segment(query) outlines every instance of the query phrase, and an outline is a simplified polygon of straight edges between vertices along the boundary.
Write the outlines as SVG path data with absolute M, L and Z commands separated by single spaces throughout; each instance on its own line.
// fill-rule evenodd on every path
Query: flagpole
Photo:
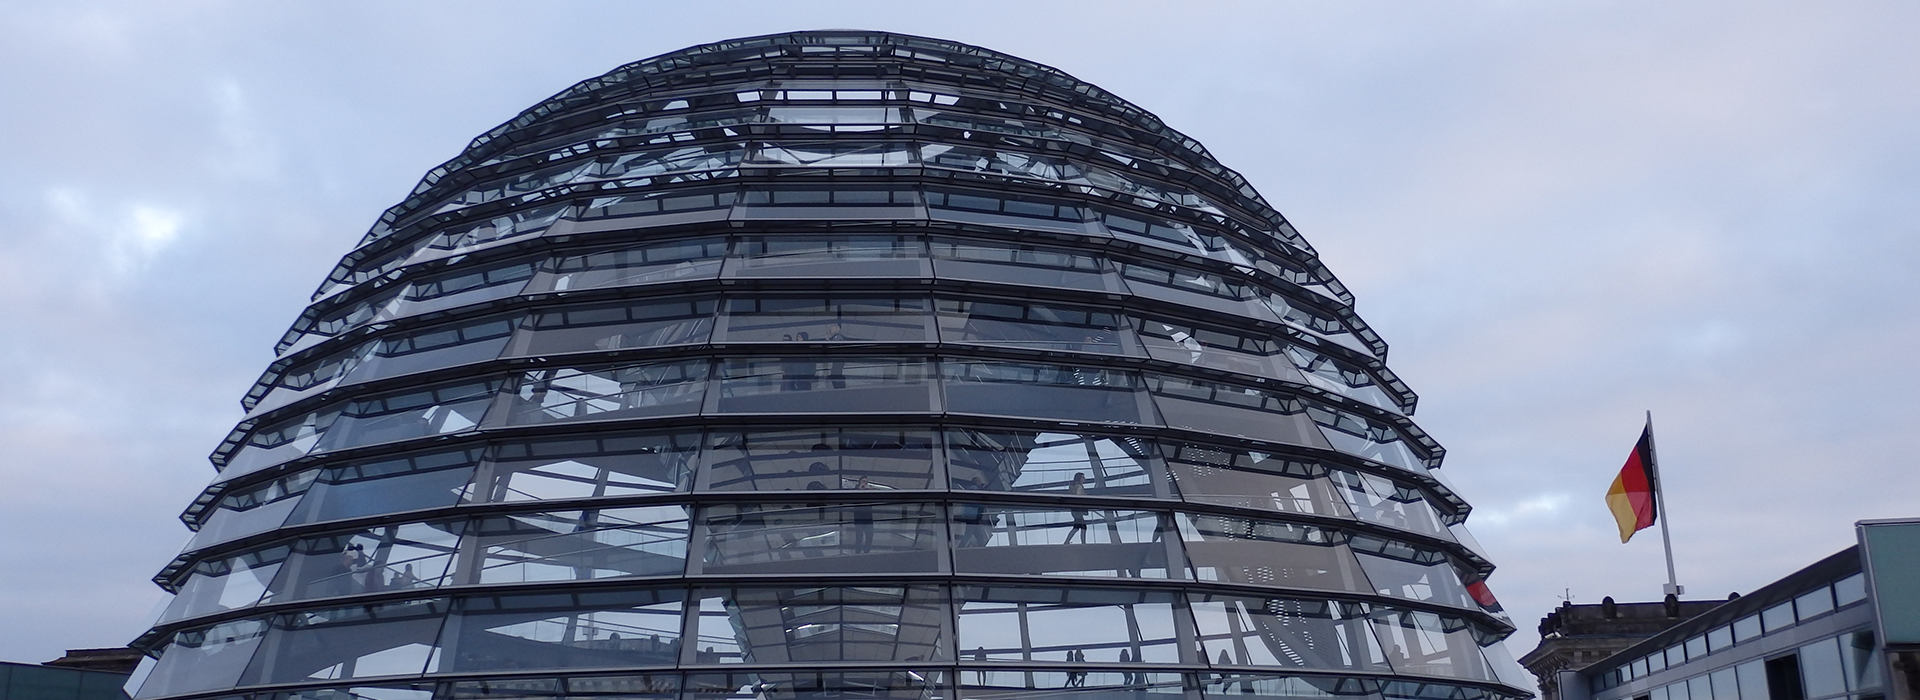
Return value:
M 1678 584 L 1671 544 L 1663 482 L 1660 473 L 1650 410 L 1647 410 L 1648 455 L 1653 476 L 1657 514 L 1662 533 L 1666 565 L 1670 580 L 1664 589 L 1666 594 L 1677 596 L 1684 592 L 1684 588 Z

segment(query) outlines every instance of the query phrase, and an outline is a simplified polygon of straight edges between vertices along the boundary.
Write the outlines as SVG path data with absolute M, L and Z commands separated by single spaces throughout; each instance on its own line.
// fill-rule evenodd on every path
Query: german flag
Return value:
M 1649 424 L 1607 493 L 1606 502 L 1616 521 L 1622 543 L 1626 543 L 1636 531 L 1652 527 L 1656 522 L 1657 512 L 1655 482 L 1656 459 L 1653 450 L 1653 438 Z

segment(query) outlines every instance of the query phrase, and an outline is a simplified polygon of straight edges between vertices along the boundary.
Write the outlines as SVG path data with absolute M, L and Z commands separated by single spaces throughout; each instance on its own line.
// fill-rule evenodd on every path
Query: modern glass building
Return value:
M 1438 476 L 1442 449 L 1408 419 L 1416 398 L 1383 364 L 1387 349 L 1304 240 L 1240 176 L 1146 111 L 1052 68 L 964 44 L 892 34 L 836 31 L 776 35 L 700 46 L 621 67 L 568 89 L 480 137 L 390 209 L 326 279 L 243 404 L 250 412 L 212 456 L 220 474 L 183 516 L 198 535 L 156 581 L 178 595 L 139 644 L 153 656 L 133 682 L 136 697 L 417 700 L 610 696 L 662 700 L 844 698 L 1519 698 L 1528 682 L 1498 642 L 1513 629 L 1480 582 L 1492 568 L 1460 526 L 1468 510 Z

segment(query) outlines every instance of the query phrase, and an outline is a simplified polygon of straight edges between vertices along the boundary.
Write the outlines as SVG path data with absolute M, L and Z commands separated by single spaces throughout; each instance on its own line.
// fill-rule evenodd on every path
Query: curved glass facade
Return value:
M 878 32 L 809 32 L 721 42 L 642 61 L 573 87 L 485 135 L 429 176 L 343 259 L 278 347 L 279 356 L 242 402 L 250 413 L 211 457 L 220 473 L 183 517 L 198 535 L 155 580 L 177 595 L 139 644 L 153 657 L 134 683 L 135 697 L 420 700 L 602 696 L 675 700 L 749 698 L 1519 698 L 1527 682 L 1498 642 L 1513 630 L 1481 582 L 1492 569 L 1460 526 L 1468 509 L 1436 476 L 1442 450 L 1409 420 L 1415 398 L 1384 364 L 1386 349 L 1303 239 L 1239 176 L 1145 111 L 1053 69 L 971 46 Z

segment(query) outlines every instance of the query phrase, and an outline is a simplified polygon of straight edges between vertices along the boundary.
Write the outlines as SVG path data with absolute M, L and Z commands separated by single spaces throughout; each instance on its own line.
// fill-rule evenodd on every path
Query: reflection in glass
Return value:
M 1361 590 L 1365 584 L 1352 552 L 1340 542 L 1340 533 L 1316 527 L 1285 522 L 1200 514 L 1176 513 L 1189 565 L 1196 580 L 1294 588 L 1346 591 Z
M 572 593 L 486 596 L 463 599 L 457 618 L 458 637 L 451 642 L 451 670 L 614 668 L 674 665 L 679 655 L 680 626 L 684 593 L 677 589 L 650 591 L 585 591 Z
M 922 272 L 922 261 L 926 256 L 924 242 L 918 236 L 845 235 L 841 236 L 759 236 L 742 238 L 737 244 L 736 257 L 729 265 L 727 274 L 731 276 L 754 277 L 920 277 Z
M 700 438 L 699 433 L 643 433 L 626 435 L 588 436 L 502 444 L 495 451 L 492 468 L 493 482 L 484 499 L 495 502 L 511 502 L 623 496 L 686 490 Z
M 376 526 L 365 530 L 305 538 L 292 544 L 292 553 L 262 602 L 273 602 L 399 590 L 435 588 L 445 583 L 456 550 L 463 521 L 431 523 L 407 523 Z
M 240 684 L 285 683 L 319 679 L 337 679 L 413 675 L 434 672 L 440 660 L 437 641 L 447 607 L 446 599 L 422 600 L 296 612 L 275 616 L 258 654 L 241 679 Z
M 1106 273 L 1106 265 L 1102 258 L 1074 251 L 1001 242 L 952 239 L 936 239 L 931 243 L 935 275 L 944 279 L 974 280 L 1023 285 L 1105 291 L 1120 291 L 1118 280 Z
M 318 522 L 454 505 L 469 493 L 469 485 L 482 451 L 479 447 L 353 461 L 343 465 L 320 470 L 319 476 L 290 518 L 289 523 Z
M 203 561 L 192 567 L 189 578 L 179 586 L 176 595 L 160 619 L 170 621 L 249 606 L 257 603 L 275 577 L 290 551 L 289 547 L 283 545 L 249 552 L 230 557 Z
M 1085 508 L 1061 509 L 1013 508 L 975 503 L 958 503 L 952 507 L 955 571 L 969 573 L 1008 574 L 1040 574 L 1142 578 L 1167 578 L 1167 554 L 1160 514 L 1150 511 Z
M 1312 447 L 1323 447 L 1327 444 L 1303 413 L 1303 402 L 1290 396 L 1266 390 L 1165 375 L 1149 374 L 1146 381 L 1157 407 L 1169 426 Z
M 1153 496 L 1157 479 L 1153 443 L 1144 438 L 1064 433 L 996 431 L 957 429 L 946 432 L 950 480 L 954 489 L 971 490 L 1059 492 L 1071 494 Z
M 1100 670 L 1054 670 L 1020 671 L 982 669 L 960 671 L 962 697 L 969 700 L 1110 700 L 1121 698 L 1132 700 L 1180 700 L 1185 697 L 1183 674 Z
M 1333 470 L 1330 475 L 1336 486 L 1334 490 L 1350 506 L 1356 518 L 1399 529 L 1450 539 L 1447 528 L 1433 507 L 1416 488 L 1398 483 L 1376 475 L 1346 470 Z
M 1203 675 L 1202 695 L 1209 700 L 1225 700 L 1230 697 L 1245 700 L 1263 700 L 1267 698 L 1279 698 L 1309 700 L 1364 700 L 1375 695 L 1378 683 L 1370 679 L 1311 676 L 1289 676 L 1224 672 Z
M 1123 370 L 1098 367 L 980 361 L 949 361 L 942 363 L 948 410 L 954 412 L 1021 416 L 1052 419 L 1128 423 L 1145 423 L 1136 393 L 1140 385 L 1139 376 Z
M 868 661 L 948 661 L 949 614 L 941 589 L 932 587 L 867 586 L 835 588 L 736 588 L 704 591 L 698 627 L 700 649 L 696 655 L 700 663 L 725 662 L 733 658 L 756 664 L 797 662 Z
M 1191 606 L 1206 661 L 1217 666 L 1273 666 L 1388 671 L 1383 650 L 1367 624 L 1365 605 L 1321 599 L 1251 598 L 1211 594 L 1191 594 Z
M 482 558 L 476 580 L 481 583 L 584 580 L 683 573 L 686 554 L 688 519 L 686 506 L 654 506 L 589 510 L 522 513 L 481 518 L 475 526 Z
M 734 298 L 727 301 L 726 341 L 741 342 L 923 342 L 930 339 L 926 321 L 927 300 L 919 297 L 772 298 Z
M 925 489 L 933 487 L 934 438 L 931 431 L 846 428 L 810 431 L 714 433 L 706 462 L 705 488 L 718 491 L 754 490 L 762 491 L 836 490 L 860 488 L 861 484 L 874 489 Z
M 522 331 L 506 352 L 511 356 L 543 355 L 673 346 L 706 342 L 712 330 L 715 301 L 707 298 L 682 298 L 603 306 L 573 307 L 534 313 Z
M 1326 472 L 1317 464 L 1281 458 L 1265 453 L 1229 450 L 1205 445 L 1166 443 L 1163 447 L 1167 456 L 1167 463 L 1182 498 L 1187 501 L 1279 512 L 1338 517 L 1351 517 L 1344 503 L 1329 493 L 1331 486 L 1320 476 Z
M 1143 318 L 1136 321 L 1140 339 L 1151 357 L 1165 361 L 1213 368 L 1264 377 L 1295 378 L 1292 372 L 1281 372 L 1273 356 L 1279 353 L 1279 343 L 1269 338 L 1252 337 L 1208 328 L 1177 321 Z
M 939 526 L 939 510 L 931 504 L 861 503 L 828 505 L 787 503 L 769 504 L 716 505 L 703 509 L 701 519 L 707 534 L 704 574 L 800 572 L 889 572 L 934 571 L 937 567 L 936 555 L 944 549 L 945 533 Z
M 1359 400 L 1374 406 L 1398 413 L 1403 411 L 1397 401 L 1384 390 L 1369 373 L 1352 364 L 1336 360 L 1326 355 L 1299 345 L 1290 344 L 1285 346 L 1285 354 L 1295 367 L 1300 370 L 1306 382 L 1313 386 Z
M 228 493 L 203 519 L 198 531 L 186 549 L 190 551 L 274 528 L 283 524 L 318 475 L 320 470 L 308 469 Z
M 1418 548 L 1408 544 L 1367 535 L 1354 535 L 1350 542 L 1373 590 L 1383 595 L 1468 608 L 1475 607 L 1451 561 L 1442 552 Z
M 1470 626 L 1464 620 L 1423 611 L 1405 611 L 1375 606 L 1370 618 L 1395 670 L 1404 673 L 1436 675 L 1478 680 L 1494 680 L 1488 667 L 1481 656 Z
M 1126 352 L 1121 335 L 1127 332 L 1121 318 L 1115 313 L 1077 307 L 1004 301 L 941 299 L 938 304 L 942 342 L 985 344 L 1033 349 L 1116 354 Z
M 946 697 L 944 671 L 932 669 L 856 669 L 825 671 L 793 670 L 731 674 L 702 673 L 689 675 L 686 684 L 689 700 L 940 700 Z
M 717 276 L 726 251 L 726 241 L 722 236 L 671 241 L 650 241 L 629 247 L 560 258 L 554 265 L 552 273 L 545 273 L 529 287 L 538 291 L 566 291 L 618 286 L 650 284 L 691 279 L 708 279 Z
M 1335 449 L 1354 455 L 1422 474 L 1428 469 L 1425 459 L 1408 446 L 1408 442 L 1398 429 L 1372 421 L 1352 413 L 1305 401 L 1307 414 L 1322 428 L 1322 432 Z
M 969 586 L 956 588 L 959 622 L 958 642 L 962 654 L 970 660 L 1027 662 L 1038 661 L 1096 663 L 1179 663 L 1181 653 L 1174 633 L 1172 594 L 1147 591 L 1024 588 Z
M 560 368 L 529 371 L 522 376 L 507 422 L 511 425 L 519 425 L 587 420 L 607 420 L 697 413 L 705 391 L 707 368 L 706 360 L 648 363 L 601 369 Z
M 345 382 L 352 383 L 491 360 L 499 356 L 518 322 L 517 316 L 504 316 L 444 325 L 402 335 L 387 337 L 373 343 L 371 354 L 348 374 Z
M 933 396 L 928 364 L 924 360 L 834 356 L 722 361 L 719 372 L 719 411 L 731 413 L 815 413 L 845 411 L 886 413 L 897 412 L 925 412 L 930 410 Z
M 180 694 L 233 686 L 240 677 L 258 648 L 267 628 L 265 620 L 250 619 L 224 622 L 205 629 L 185 630 L 175 634 L 135 696 L 140 699 Z
M 334 450 L 439 434 L 461 432 L 475 427 L 480 423 L 500 385 L 498 379 L 443 386 L 359 400 L 350 403 L 324 437 L 319 449 Z

